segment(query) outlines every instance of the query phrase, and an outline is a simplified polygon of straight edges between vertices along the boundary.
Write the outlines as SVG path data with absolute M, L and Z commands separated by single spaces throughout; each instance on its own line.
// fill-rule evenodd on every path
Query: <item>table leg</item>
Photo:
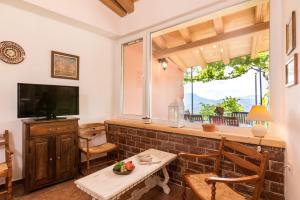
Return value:
M 164 176 L 164 180 L 160 180 L 156 183 L 161 187 L 162 187 L 163 190 L 165 194 L 169 194 L 170 193 L 170 189 L 168 185 L 169 180 L 169 176 L 168 172 L 166 168 L 166 167 L 165 165 L 162 169 L 163 174 Z

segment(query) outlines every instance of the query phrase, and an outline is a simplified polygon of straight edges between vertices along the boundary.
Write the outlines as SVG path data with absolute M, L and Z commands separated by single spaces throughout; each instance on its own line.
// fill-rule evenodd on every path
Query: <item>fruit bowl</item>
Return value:
M 134 169 L 135 167 L 132 161 L 125 162 L 121 161 L 121 162 L 116 163 L 113 168 L 113 172 L 118 175 L 127 175 L 131 173 Z

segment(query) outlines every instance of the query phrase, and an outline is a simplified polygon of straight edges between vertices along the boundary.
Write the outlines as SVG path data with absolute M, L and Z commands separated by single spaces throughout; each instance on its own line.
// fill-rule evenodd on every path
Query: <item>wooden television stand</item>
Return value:
M 72 118 L 70 119 L 64 119 L 46 120 L 42 121 L 38 120 L 23 120 L 23 176 L 25 179 L 25 191 L 28 192 L 53 184 L 69 179 L 73 178 L 78 172 L 78 118 Z

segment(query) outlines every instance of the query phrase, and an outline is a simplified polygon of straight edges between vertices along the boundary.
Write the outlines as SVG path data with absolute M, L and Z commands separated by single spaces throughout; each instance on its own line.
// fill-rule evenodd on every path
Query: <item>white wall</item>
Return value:
M 112 80 L 114 64 L 114 54 L 115 42 L 109 39 L 100 36 L 51 19 L 42 17 L 8 5 L 0 3 L 0 11 L 1 15 L 0 20 L 1 27 L 0 36 L 1 41 L 8 40 L 16 42 L 22 46 L 26 52 L 26 57 L 25 61 L 17 65 L 10 65 L 0 61 L 0 92 L 1 96 L 0 103 L 0 133 L 6 129 L 10 130 L 12 136 L 11 141 L 15 153 L 13 166 L 14 172 L 14 179 L 18 179 L 22 177 L 22 137 L 21 120 L 17 118 L 17 82 L 66 85 L 75 85 L 80 87 L 80 114 L 81 122 L 92 122 L 109 118 L 111 117 L 112 103 Z M 50 77 L 50 50 L 55 50 L 80 56 L 80 80 L 76 81 L 63 79 L 54 79 Z M 0 159 L 4 159 L 2 153 Z
M 286 199 L 291 200 L 300 199 L 299 181 L 300 179 L 300 144 L 299 146 L 300 138 L 300 105 L 299 101 L 300 97 L 300 84 L 299 84 L 290 88 L 284 88 L 285 104 L 285 112 L 284 117 L 286 128 L 285 136 L 287 144 L 287 164 L 291 166 L 291 171 L 287 170 L 286 173 Z M 295 10 L 296 11 L 297 43 L 297 47 L 291 55 L 285 57 L 285 48 L 282 49 L 282 55 L 284 55 L 283 63 L 286 63 L 293 54 L 296 53 L 300 54 L 300 0 L 286 0 L 283 4 L 283 18 L 282 31 L 284 34 L 285 28 L 285 24 L 289 21 L 292 11 Z M 282 41 L 284 41 L 285 37 L 285 33 L 284 35 Z M 300 73 L 298 69 L 298 78 Z M 298 60 L 298 67 L 300 64 Z

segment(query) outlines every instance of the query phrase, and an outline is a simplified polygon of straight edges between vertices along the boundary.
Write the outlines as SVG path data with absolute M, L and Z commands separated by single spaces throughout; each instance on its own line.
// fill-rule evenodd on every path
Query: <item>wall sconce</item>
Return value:
M 162 67 L 163 70 L 166 70 L 168 66 L 168 60 L 167 62 L 166 58 L 162 58 L 158 59 L 158 61 Z

